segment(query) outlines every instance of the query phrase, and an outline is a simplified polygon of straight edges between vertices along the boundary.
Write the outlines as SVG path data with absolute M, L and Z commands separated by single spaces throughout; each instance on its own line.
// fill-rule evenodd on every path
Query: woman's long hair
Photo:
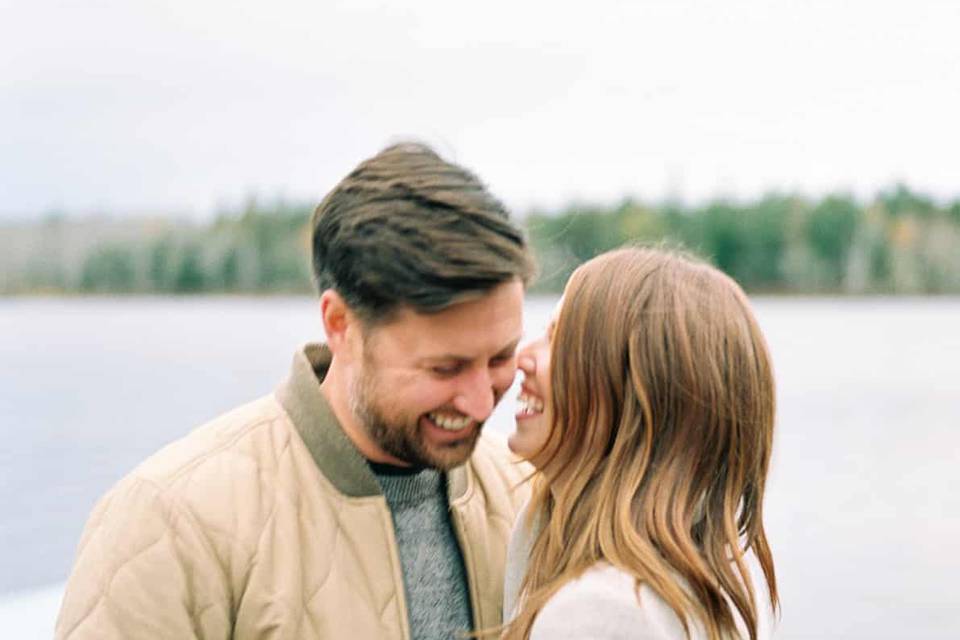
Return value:
M 533 460 L 538 469 L 529 514 L 544 514 L 544 526 L 535 539 L 521 591 L 517 617 L 506 626 L 506 637 L 527 638 L 536 615 L 559 588 L 601 560 L 635 576 L 638 591 L 645 584 L 676 612 L 689 636 L 693 620 L 713 639 L 738 635 L 735 618 L 740 616 L 751 639 L 756 639 L 759 605 L 743 555 L 752 548 L 763 571 L 772 608 L 778 606 L 774 567 L 762 520 L 762 501 L 771 452 L 776 394 L 768 350 L 744 292 L 733 280 L 712 267 L 679 253 L 656 249 L 628 248 L 606 253 L 582 265 L 570 279 L 554 332 L 550 373 L 552 420 L 548 440 Z

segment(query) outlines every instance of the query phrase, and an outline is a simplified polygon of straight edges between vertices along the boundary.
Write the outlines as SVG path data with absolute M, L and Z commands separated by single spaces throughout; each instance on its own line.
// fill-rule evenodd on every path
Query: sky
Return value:
M 534 2 L 373 1 L 117 0 L 90 1 L 0 0 L 0 221 L 59 213 L 127 215 L 169 213 L 201 217 L 239 206 L 250 196 L 316 202 L 357 163 L 395 140 L 418 139 L 476 172 L 515 212 L 555 208 L 571 202 L 613 203 L 627 196 L 650 200 L 672 197 L 691 202 L 715 197 L 752 198 L 772 189 L 818 195 L 839 189 L 865 198 L 900 181 L 942 200 L 960 197 L 960 2 L 792 1 Z

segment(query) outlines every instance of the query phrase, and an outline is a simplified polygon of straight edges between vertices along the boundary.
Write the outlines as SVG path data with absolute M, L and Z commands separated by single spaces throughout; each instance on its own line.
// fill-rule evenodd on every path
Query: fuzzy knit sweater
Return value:
M 450 522 L 445 479 L 441 473 L 432 469 L 407 469 L 380 464 L 370 463 L 392 513 L 398 549 L 401 562 L 412 639 L 418 640 L 449 639 L 471 630 L 471 611 L 463 559 Z
M 641 585 L 638 597 L 633 576 L 626 572 L 605 562 L 599 562 L 575 579 L 563 585 L 543 607 L 534 622 L 530 635 L 531 640 L 683 640 L 688 637 L 678 616 L 660 596 L 646 585 Z M 504 594 L 504 617 L 507 621 L 516 614 L 520 587 L 532 547 L 541 526 L 541 517 L 534 518 L 531 528 L 527 522 L 527 506 L 519 514 L 508 546 Z M 758 601 L 758 640 L 767 640 L 772 637 L 775 618 L 759 563 L 752 553 L 747 555 L 747 564 Z M 707 636 L 701 625 L 691 620 L 689 640 L 704 640 Z M 742 622 L 737 619 L 741 637 L 747 637 Z

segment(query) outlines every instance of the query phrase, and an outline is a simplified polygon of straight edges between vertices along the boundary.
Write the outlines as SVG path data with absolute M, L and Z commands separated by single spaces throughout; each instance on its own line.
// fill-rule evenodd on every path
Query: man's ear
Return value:
M 320 305 L 322 322 L 327 344 L 334 356 L 349 359 L 351 348 L 350 339 L 359 329 L 358 319 L 339 293 L 332 289 L 327 289 L 320 295 Z

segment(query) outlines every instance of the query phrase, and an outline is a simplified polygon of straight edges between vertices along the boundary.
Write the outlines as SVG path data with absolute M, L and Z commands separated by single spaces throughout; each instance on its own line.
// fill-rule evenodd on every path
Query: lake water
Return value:
M 778 638 L 960 638 L 960 406 L 960 299 L 757 299 L 754 304 L 771 346 L 778 379 L 779 406 L 775 454 L 766 506 L 766 517 L 784 605 Z M 320 338 L 315 301 L 303 298 L 126 299 L 0 299 L 0 628 L 6 638 L 49 638 L 81 528 L 97 497 L 144 457 L 204 421 L 237 404 L 270 391 L 284 376 L 296 346 Z M 526 327 L 530 336 L 543 329 L 556 299 L 535 297 L 527 305 Z M 502 433 L 512 428 L 513 392 L 488 423 Z

